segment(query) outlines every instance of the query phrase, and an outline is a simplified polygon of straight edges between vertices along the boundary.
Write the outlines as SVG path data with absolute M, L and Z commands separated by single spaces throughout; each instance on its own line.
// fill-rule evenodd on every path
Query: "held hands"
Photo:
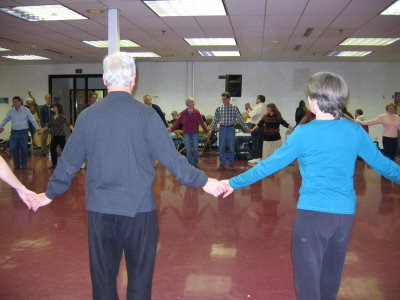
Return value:
M 30 202 L 32 210 L 36 212 L 40 207 L 45 206 L 51 203 L 53 199 L 49 199 L 44 192 L 40 194 L 37 194 Z
M 207 182 L 203 188 L 204 191 L 214 196 L 214 197 L 218 197 L 223 194 L 226 193 L 226 186 L 221 182 L 213 178 L 208 178 L 208 180 Z
M 225 198 L 231 194 L 234 191 L 227 180 L 218 181 L 218 180 L 211 178 L 209 178 L 206 184 L 203 188 L 204 191 L 216 197 L 223 195 L 223 198 Z
M 19 196 L 23 202 L 27 205 L 29 209 L 32 209 L 32 202 L 35 198 L 38 195 L 34 192 L 29 190 L 25 187 L 21 188 L 23 189 L 18 189 L 16 190 Z

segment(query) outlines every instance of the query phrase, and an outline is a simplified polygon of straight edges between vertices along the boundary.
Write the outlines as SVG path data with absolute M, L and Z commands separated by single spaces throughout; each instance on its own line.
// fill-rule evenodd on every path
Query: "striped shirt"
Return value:
M 216 109 L 214 119 L 210 126 L 213 131 L 217 126 L 218 123 L 222 126 L 234 126 L 236 121 L 239 121 L 240 125 L 245 129 L 247 129 L 247 128 L 239 110 L 236 106 L 230 103 L 226 105 L 222 104 Z

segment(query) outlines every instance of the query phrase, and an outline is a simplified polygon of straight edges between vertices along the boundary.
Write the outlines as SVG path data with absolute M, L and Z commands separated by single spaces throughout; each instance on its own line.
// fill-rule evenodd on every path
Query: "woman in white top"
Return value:
M 383 151 L 384 155 L 393 160 L 394 160 L 397 152 L 398 132 L 400 129 L 400 117 L 396 113 L 395 103 L 388 103 L 386 106 L 386 113 L 385 113 L 370 121 L 362 122 L 362 125 L 371 125 L 382 124 L 383 128 L 383 138 L 382 136 Z

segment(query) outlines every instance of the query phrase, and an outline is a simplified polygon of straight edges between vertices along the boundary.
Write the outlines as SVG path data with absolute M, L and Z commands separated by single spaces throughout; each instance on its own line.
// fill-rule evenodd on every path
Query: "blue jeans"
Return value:
M 26 130 L 12 130 L 10 138 L 10 147 L 14 162 L 14 167 L 17 167 L 26 166 L 28 157 L 28 129 Z
M 220 165 L 225 165 L 226 160 L 228 160 L 231 168 L 234 166 L 235 136 L 235 127 L 233 126 L 228 127 L 220 126 L 219 131 L 219 153 Z M 227 152 L 226 150 L 225 148 L 227 148 Z
M 196 166 L 197 166 L 199 162 L 198 157 L 198 134 L 186 133 L 188 134 L 184 134 L 184 142 L 186 151 L 186 155 L 188 160 L 191 165 Z

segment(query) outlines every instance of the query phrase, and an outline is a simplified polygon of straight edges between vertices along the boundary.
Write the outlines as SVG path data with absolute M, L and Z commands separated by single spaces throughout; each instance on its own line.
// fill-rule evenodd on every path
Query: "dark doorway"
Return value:
M 71 124 L 74 124 L 80 112 L 87 107 L 88 96 L 92 92 L 96 92 L 99 101 L 106 96 L 107 92 L 106 86 L 103 84 L 102 74 L 80 74 L 78 75 L 75 74 L 71 75 L 49 75 L 49 92 L 52 96 L 54 103 L 60 103 L 63 105 L 66 117 L 70 120 Z

